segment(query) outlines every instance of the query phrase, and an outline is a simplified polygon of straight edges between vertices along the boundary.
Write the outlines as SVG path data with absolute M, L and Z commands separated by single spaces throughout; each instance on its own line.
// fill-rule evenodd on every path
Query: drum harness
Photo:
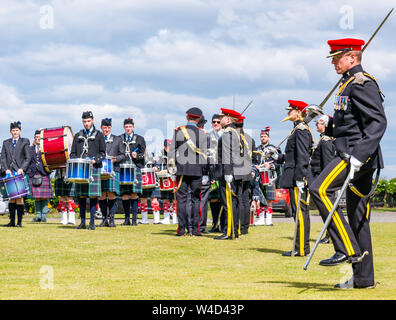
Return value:
M 84 130 L 80 131 L 80 136 L 79 134 L 78 138 L 80 141 L 83 140 L 83 150 L 81 154 L 81 158 L 83 158 L 83 155 L 86 154 L 88 155 L 89 144 L 88 143 L 90 139 L 91 141 L 95 140 L 96 136 L 98 132 L 94 129 L 94 131 L 90 136 L 86 137 L 83 135 L 83 131 Z

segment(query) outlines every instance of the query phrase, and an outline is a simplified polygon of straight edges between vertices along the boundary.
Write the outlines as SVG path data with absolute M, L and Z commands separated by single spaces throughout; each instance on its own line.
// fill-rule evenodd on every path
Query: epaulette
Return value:
M 359 72 L 355 74 L 354 75 L 354 81 L 353 79 L 352 84 L 357 84 L 362 85 L 366 82 L 371 80 L 370 78 L 366 76 L 363 72 Z
M 323 135 L 321 140 L 328 141 L 330 141 L 334 139 L 326 135 Z
M 300 122 L 296 127 L 296 129 L 302 130 L 306 130 L 310 128 L 303 122 Z

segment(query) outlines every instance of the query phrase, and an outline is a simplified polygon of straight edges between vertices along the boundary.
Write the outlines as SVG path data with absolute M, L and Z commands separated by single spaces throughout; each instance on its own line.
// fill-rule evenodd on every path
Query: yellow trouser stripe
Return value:
M 369 218 L 370 210 L 369 201 L 367 204 L 367 209 L 366 220 L 370 219 Z
M 319 194 L 329 213 L 330 213 L 333 205 L 328 197 L 326 193 L 327 188 L 331 183 L 339 174 L 341 172 L 347 167 L 347 163 L 343 159 L 330 173 L 323 182 L 319 189 Z M 332 216 L 332 220 L 334 221 L 343 241 L 347 251 L 350 256 L 355 254 L 351 243 L 349 237 L 336 210 Z
M 301 203 L 300 205 L 298 214 L 296 211 L 296 220 L 298 216 L 299 223 L 300 241 L 300 255 L 303 256 L 305 255 L 304 248 L 304 221 L 301 208 Z M 298 203 L 298 187 L 294 187 L 295 199 L 296 205 L 296 209 L 297 211 Z
M 229 187 L 228 183 L 226 183 L 226 192 L 227 210 L 228 215 L 227 224 L 227 236 L 230 236 L 232 231 L 233 226 L 232 223 L 233 216 L 232 205 L 232 198 L 231 191 Z
M 350 190 L 358 196 L 362 198 L 365 197 L 364 195 L 357 190 L 354 186 L 350 186 Z

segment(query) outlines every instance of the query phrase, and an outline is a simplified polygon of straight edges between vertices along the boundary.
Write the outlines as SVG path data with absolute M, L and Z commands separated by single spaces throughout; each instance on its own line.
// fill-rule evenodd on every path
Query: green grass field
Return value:
M 75 230 L 73 226 L 61 226 L 58 218 L 45 224 L 32 223 L 32 216 L 24 218 L 24 228 L 0 228 L 2 243 L 0 250 L 0 299 L 145 299 L 149 300 L 234 299 L 291 299 L 295 300 L 324 299 L 396 299 L 396 223 L 372 223 L 376 281 L 380 282 L 375 290 L 333 290 L 333 284 L 349 279 L 350 265 L 344 264 L 334 267 L 322 267 L 318 265 L 319 260 L 332 255 L 332 245 L 320 245 L 307 271 L 301 270 L 306 258 L 281 257 L 281 253 L 292 248 L 293 223 L 277 223 L 274 217 L 274 227 L 251 227 L 248 235 L 236 241 L 213 241 L 214 233 L 200 237 L 175 237 L 176 225 L 159 225 L 119 226 L 115 228 L 98 228 L 94 231 Z M 313 223 L 311 227 L 311 240 L 313 244 L 322 227 L 322 223 Z M 53 271 L 53 288 L 47 288 L 49 274 L 47 270 Z M 0 226 L 8 222 L 8 217 L 1 217 Z

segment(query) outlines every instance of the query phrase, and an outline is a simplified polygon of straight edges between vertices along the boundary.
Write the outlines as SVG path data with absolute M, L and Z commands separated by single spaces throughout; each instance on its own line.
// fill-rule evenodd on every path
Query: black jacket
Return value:
M 102 161 L 106 155 L 106 148 L 105 141 L 103 133 L 95 129 L 95 126 L 90 136 L 87 135 L 84 129 L 78 132 L 74 137 L 71 151 L 70 158 L 93 158 L 95 161 L 94 167 L 98 168 L 102 168 Z M 84 141 L 88 141 L 88 152 L 83 154 Z
M 106 155 L 109 156 L 114 157 L 116 158 L 116 162 L 114 164 L 114 171 L 119 173 L 120 169 L 120 163 L 122 163 L 125 159 L 125 145 L 122 141 L 121 137 L 110 134 L 110 135 L 106 141 L 105 139 L 106 149 Z
M 43 176 L 47 176 L 51 173 L 46 172 L 43 165 L 40 149 L 39 148 L 39 152 L 36 152 L 36 146 L 34 146 L 36 145 L 30 146 L 30 153 L 31 159 L 27 173 L 31 179 L 35 174 L 39 174 Z
M 29 166 L 31 160 L 30 149 L 29 151 L 30 144 L 29 139 L 20 137 L 14 149 L 13 143 L 13 139 L 11 138 L 3 141 L 3 144 L 1 152 L 1 167 L 4 172 L 7 170 L 16 171 L 19 169 L 23 169 L 24 172 L 26 172 Z
M 234 124 L 229 124 L 224 127 L 224 130 L 222 135 L 218 142 L 218 164 L 216 170 L 216 179 L 226 175 L 233 175 L 234 180 L 240 180 L 245 181 L 248 174 L 251 174 L 252 169 L 251 166 L 251 156 L 248 160 L 248 153 L 251 152 L 253 147 L 251 142 L 248 149 L 240 136 L 240 132 L 238 132 Z
M 125 148 L 125 162 L 129 161 L 131 158 L 133 162 L 138 168 L 143 168 L 145 164 L 145 156 L 146 146 L 145 139 L 141 136 L 137 134 L 133 133 L 132 138 L 132 140 L 128 142 L 127 139 L 127 135 L 125 134 L 120 135 L 121 141 Z M 132 158 L 132 152 L 136 152 L 137 153 L 137 157 L 136 158 Z M 129 149 L 129 154 L 128 152 Z
M 365 163 L 364 168 L 383 168 L 384 164 L 380 147 L 380 141 L 386 129 L 387 123 L 383 105 L 382 104 L 383 100 L 376 81 L 371 76 L 364 72 L 361 65 L 357 65 L 344 73 L 342 83 L 335 97 L 334 110 L 334 116 L 330 120 L 327 129 L 326 134 L 335 138 L 334 145 L 339 155 L 349 155 L 353 156 L 361 162 Z
M 336 157 L 336 153 L 333 141 L 333 139 L 323 134 L 322 133 L 320 138 L 313 150 L 310 163 L 312 177 L 318 176 L 325 167 Z
M 309 165 L 312 148 L 313 140 L 311 132 L 308 126 L 302 121 L 299 120 L 294 123 L 294 131 L 287 141 L 284 154 L 279 155 L 278 162 L 280 164 L 284 164 L 284 169 L 280 181 L 280 188 L 292 188 L 296 185 L 296 181 L 306 181 L 308 185 L 311 180 L 311 174 L 309 169 Z
M 168 155 L 169 160 L 175 161 L 177 169 L 177 175 L 194 176 L 202 176 L 204 167 L 206 168 L 208 159 L 203 155 L 206 155 L 207 143 L 207 135 L 195 125 L 187 124 L 186 126 L 182 126 L 175 129 Z M 188 144 L 182 128 L 186 129 L 189 138 L 191 142 L 191 146 Z M 200 152 L 193 151 L 195 150 Z

